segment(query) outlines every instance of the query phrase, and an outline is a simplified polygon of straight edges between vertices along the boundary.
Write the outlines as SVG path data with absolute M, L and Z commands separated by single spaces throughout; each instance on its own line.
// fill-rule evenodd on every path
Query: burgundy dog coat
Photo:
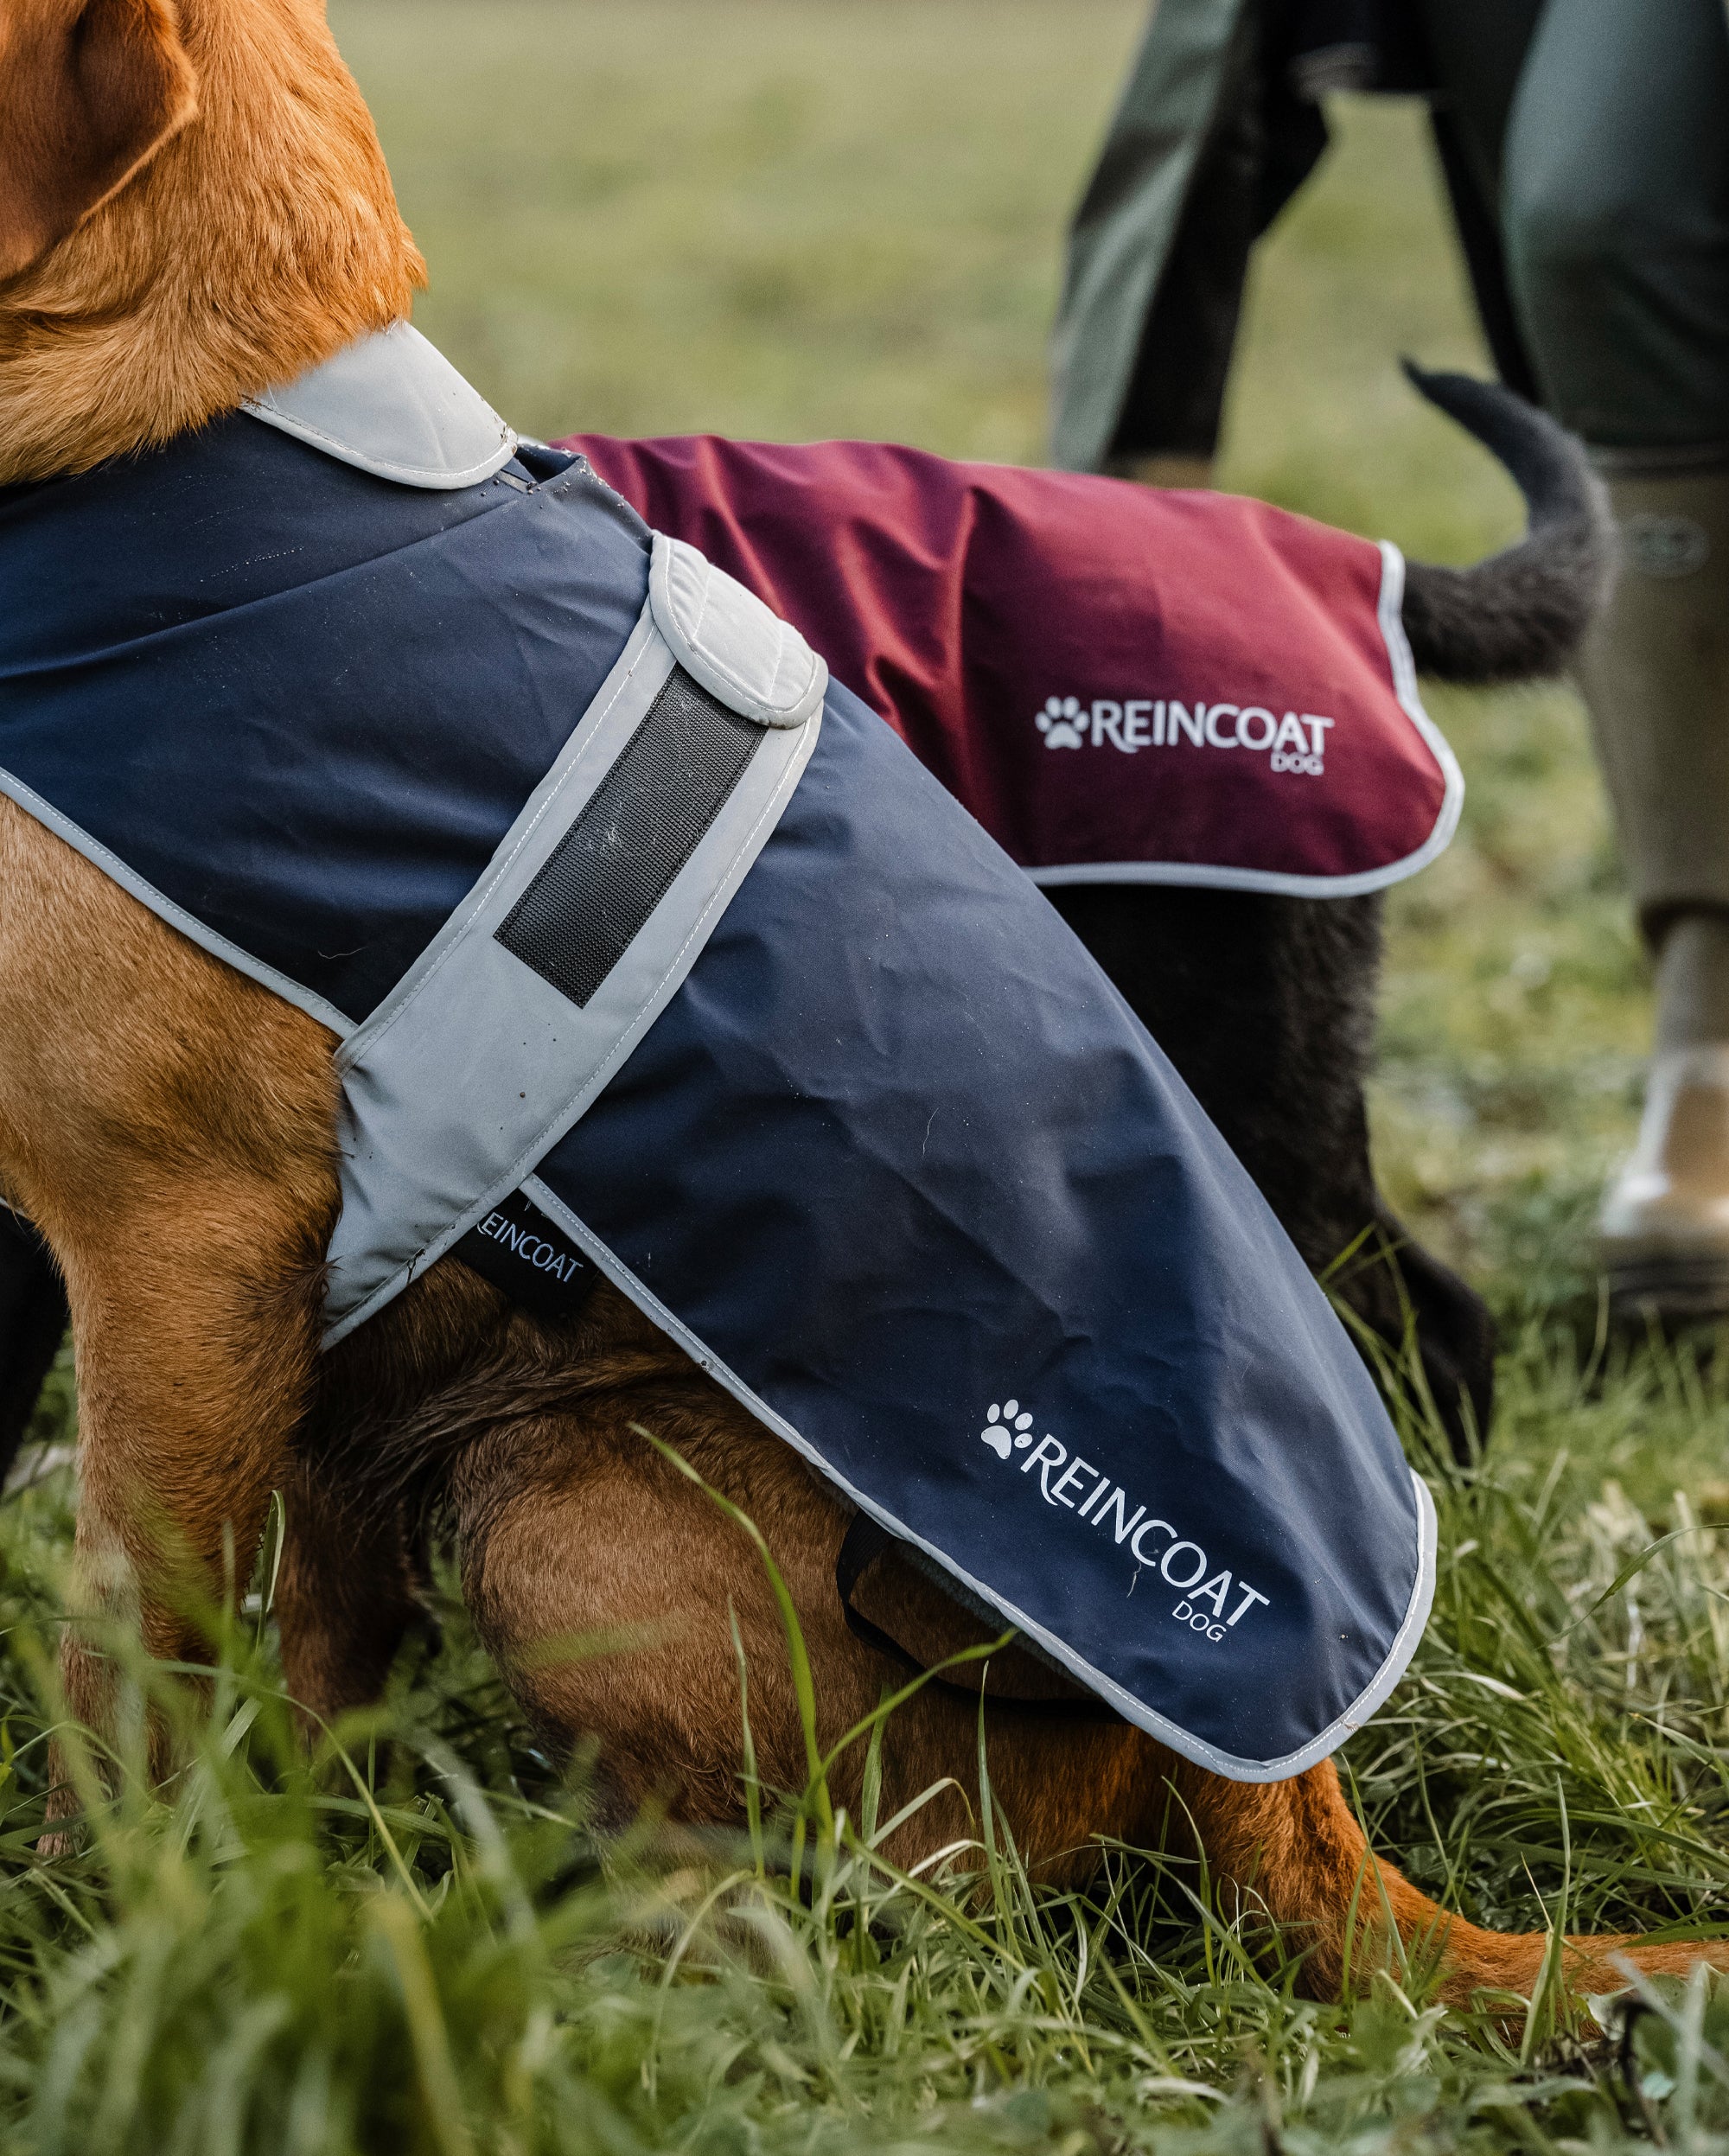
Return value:
M 583 434 L 566 440 L 651 526 L 692 543 L 790 621 L 1037 883 L 1153 882 L 1337 896 L 1379 888 L 1417 871 L 1444 849 L 1456 826 L 1464 786 L 1450 748 L 1421 708 L 1400 616 L 1404 562 L 1395 547 L 1371 543 L 1250 499 L 1148 488 L 1094 476 L 949 461 L 904 448 L 844 442 L 786 447 L 700 437 L 633 442 Z

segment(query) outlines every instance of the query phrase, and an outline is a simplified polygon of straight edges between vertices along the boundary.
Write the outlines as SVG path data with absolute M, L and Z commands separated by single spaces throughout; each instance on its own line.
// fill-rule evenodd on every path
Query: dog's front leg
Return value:
M 48 1239 L 66 1279 L 77 1355 L 80 1427 L 80 1598 L 91 1612 L 137 1606 L 146 1647 L 159 1657 L 201 1659 L 208 1648 L 202 1613 L 245 1581 L 271 1490 L 281 1480 L 317 1352 L 323 1253 L 339 1204 L 335 1139 L 338 1092 L 326 1030 L 193 946 L 8 801 L 0 805 L 0 1184 Z M 72 1712 L 100 1730 L 106 1719 L 108 1676 L 93 1631 L 72 1630 L 64 1653 Z
M 318 1342 L 323 1213 L 301 1193 L 264 1178 L 211 1172 L 137 1190 L 132 1203 L 77 1230 L 61 1247 L 70 1294 L 79 1373 L 81 1474 L 76 1546 L 77 1601 L 96 1624 L 67 1631 L 63 1673 L 73 1714 L 99 1731 L 108 1723 L 109 1666 L 99 1638 L 103 1622 L 136 1611 L 145 1649 L 160 1659 L 199 1662 L 208 1655 L 211 1611 L 246 1585 L 271 1491 L 289 1480 L 290 1436 L 303 1404 Z M 158 1734 L 151 1765 L 159 1774 L 168 1765 Z

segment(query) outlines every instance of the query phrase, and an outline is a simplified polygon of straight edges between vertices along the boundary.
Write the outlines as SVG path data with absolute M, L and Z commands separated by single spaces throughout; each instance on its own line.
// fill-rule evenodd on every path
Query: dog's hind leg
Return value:
M 145 1644 L 158 1657 L 199 1660 L 207 1643 L 202 1611 L 246 1580 L 271 1490 L 281 1482 L 317 1351 L 324 1248 L 339 1201 L 335 1146 L 336 1092 L 325 1030 L 180 938 L 83 859 L 9 804 L 0 804 L 0 882 L 9 896 L 0 930 L 0 1178 L 46 1235 L 67 1279 L 78 1364 L 81 1468 L 78 1547 L 84 1593 L 118 1607 L 137 1596 Z M 65 1669 L 73 1712 L 100 1723 L 106 1699 L 104 1665 L 87 1642 L 69 1632 Z
M 617 1819 L 656 1799 L 691 1825 L 737 1826 L 743 1812 L 742 1727 L 734 1623 L 748 1666 L 750 1722 L 762 1782 L 796 1794 L 807 1778 L 804 1740 L 784 1638 L 757 1553 L 740 1529 L 608 1410 L 604 1419 L 563 1416 L 497 1427 L 459 1462 L 453 1482 L 469 1598 L 482 1632 L 544 1732 L 563 1751 L 597 1738 Z M 1528 1997 L 1541 1978 L 1547 1936 L 1495 1934 L 1447 1914 L 1371 1852 L 1330 1763 L 1273 1785 L 1233 1783 L 1187 1763 L 1124 1722 L 1083 1722 L 992 1706 L 985 1717 L 992 1793 L 1024 1856 L 1042 1878 L 1071 1881 L 1097 1866 L 1101 1836 L 1164 1851 L 1191 1880 L 1204 1868 L 1224 1909 L 1264 1913 L 1303 1964 L 1304 1989 L 1325 1997 L 1384 1967 L 1462 2006 L 1487 1992 Z M 642 1416 L 758 1522 L 796 1604 L 813 1673 L 820 1749 L 830 1748 L 907 1674 L 845 1628 L 833 1575 L 846 1515 L 779 1442 L 696 1387 Z M 906 1866 L 979 1832 L 979 1719 L 975 1703 L 931 1687 L 896 1711 L 887 1736 L 881 1816 L 931 1790 L 887 1851 Z M 1616 1956 L 1655 1973 L 1729 1961 L 1729 1942 L 1651 1944 L 1621 1936 L 1569 1941 L 1560 1973 L 1575 1993 L 1617 1989 Z M 871 1611 L 904 1645 L 934 1654 L 916 1598 Z M 862 1744 L 837 1760 L 831 1792 L 858 1819 Z
M 1553 1944 L 1549 1933 L 1493 1933 L 1443 1911 L 1391 1866 L 1372 1855 L 1330 1760 L 1290 1781 L 1259 1786 L 1235 1783 L 1180 1763 L 1172 1776 L 1215 1880 L 1235 1888 L 1278 1924 L 1286 1950 L 1304 1955 L 1304 1987 L 1316 1996 L 1336 1997 L 1346 1982 L 1386 1968 L 1404 1983 L 1433 1982 L 1433 1994 L 1450 2005 L 1467 2006 L 1489 1993 L 1531 1997 Z M 1560 1955 L 1560 1982 L 1575 1995 L 1618 1992 L 1628 1981 L 1617 1962 L 1625 1961 L 1648 1974 L 1682 1974 L 1699 1962 L 1729 1968 L 1729 1941 L 1647 1942 L 1635 1934 L 1569 1937 Z
M 761 1776 L 769 1788 L 797 1793 L 808 1772 L 785 1640 L 765 1572 L 749 1540 L 706 1496 L 609 1409 L 602 1420 L 571 1413 L 502 1425 L 462 1458 L 453 1480 L 466 1598 L 482 1635 L 543 1735 L 562 1753 L 585 1738 L 597 1740 L 607 1813 L 622 1824 L 644 1805 L 665 1805 L 673 1819 L 693 1826 L 734 1822 L 742 1814 L 740 1703 L 733 1623 L 744 1649 Z M 877 1681 L 806 1574 L 826 1553 L 828 1602 L 845 1516 L 794 1462 L 771 1458 L 768 1433 L 726 1427 L 731 1417 L 699 1388 L 703 1428 L 676 1397 L 642 1400 L 639 1416 L 756 1521 L 788 1574 L 812 1654 L 824 1671 L 818 1700 L 822 1744 L 831 1745 L 877 1703 Z M 844 1789 L 857 1762 L 847 1760 L 836 1779 Z
M 758 1526 L 792 1596 L 815 1678 L 816 1743 L 826 1754 L 909 1677 L 906 1669 L 857 1638 L 844 1622 L 834 1570 L 850 1515 L 783 1445 L 698 1380 L 622 1405 L 501 1426 L 467 1451 L 451 1478 L 468 1599 L 482 1636 L 544 1736 L 562 1754 L 595 1740 L 607 1814 L 621 1825 L 648 1804 L 692 1827 L 737 1826 L 743 1813 L 739 1649 L 743 1650 L 758 1775 L 768 1791 L 799 1795 L 810 1768 L 782 1622 L 759 1553 L 747 1534 L 628 1426 L 653 1428 Z M 1042 1717 L 992 1741 L 1001 1749 L 1004 1802 L 1018 1832 L 1052 1855 L 1075 1840 L 1085 1861 L 1094 1856 L 1087 1808 L 1117 1813 L 1131 1798 L 1143 1739 L 1114 1721 L 1078 1725 Z M 885 1751 L 881 1818 L 928 1793 L 890 1851 L 908 1861 L 978 1832 L 977 1708 L 967 1698 L 928 1689 L 896 1712 Z M 837 1756 L 828 1779 L 833 1802 L 858 1819 L 865 1743 L 858 1740 Z

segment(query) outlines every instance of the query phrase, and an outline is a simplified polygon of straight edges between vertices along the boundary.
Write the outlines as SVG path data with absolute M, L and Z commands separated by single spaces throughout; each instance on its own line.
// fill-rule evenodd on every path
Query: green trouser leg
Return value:
M 1509 110 L 1501 169 L 1502 209 L 1511 284 L 1547 401 L 1592 444 L 1611 488 L 1623 539 L 1623 577 L 1579 669 L 1635 900 L 1656 966 L 1656 1038 L 1638 1145 L 1604 1202 L 1602 1251 L 1617 1303 L 1675 1319 L 1729 1312 L 1729 27 L 1719 0 L 1546 0 Z
M 1503 170 L 1503 215 L 1510 277 L 1547 403 L 1594 448 L 1675 455 L 1696 462 L 1704 450 L 1729 450 L 1729 28 L 1721 0 L 1546 0 L 1509 116 Z
M 1616 594 L 1585 652 L 1580 670 L 1639 917 L 1657 959 L 1657 1038 L 1638 1145 L 1605 1198 L 1602 1252 L 1617 1304 L 1677 1319 L 1729 1312 L 1729 469 L 1679 475 L 1621 476 L 1611 482 L 1624 543 L 1624 570 Z
M 1677 1317 L 1729 1311 L 1729 35 L 1722 0 L 1422 0 L 1429 42 L 1477 188 L 1501 217 L 1514 300 L 1547 402 L 1598 450 L 1624 535 L 1624 576 L 1579 670 L 1635 900 L 1657 963 L 1657 1037 L 1639 1144 L 1605 1202 L 1602 1250 L 1617 1302 Z

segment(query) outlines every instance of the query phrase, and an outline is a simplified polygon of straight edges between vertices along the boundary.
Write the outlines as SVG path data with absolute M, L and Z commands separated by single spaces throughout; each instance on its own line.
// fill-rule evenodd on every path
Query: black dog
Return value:
M 1049 894 L 1171 1058 L 1252 1175 L 1311 1269 L 1320 1273 L 1355 1250 L 1334 1284 L 1340 1297 L 1399 1357 L 1410 1322 L 1429 1394 L 1459 1457 L 1488 1432 L 1493 1398 L 1494 1326 L 1482 1298 L 1407 1235 L 1377 1189 L 1371 1165 L 1363 1088 L 1374 1042 L 1382 911 L 1381 895 L 1322 899 L 1169 887 L 1073 886 Z M 1409 562 L 1401 616 L 1420 673 L 1450 682 L 1483 686 L 1550 677 L 1563 670 L 1606 595 L 1613 563 L 1613 529 L 1605 499 L 1579 443 L 1549 419 L 1499 386 L 1407 367 L 1417 387 L 1497 455 L 1526 496 L 1530 526 L 1522 542 L 1468 569 Z

